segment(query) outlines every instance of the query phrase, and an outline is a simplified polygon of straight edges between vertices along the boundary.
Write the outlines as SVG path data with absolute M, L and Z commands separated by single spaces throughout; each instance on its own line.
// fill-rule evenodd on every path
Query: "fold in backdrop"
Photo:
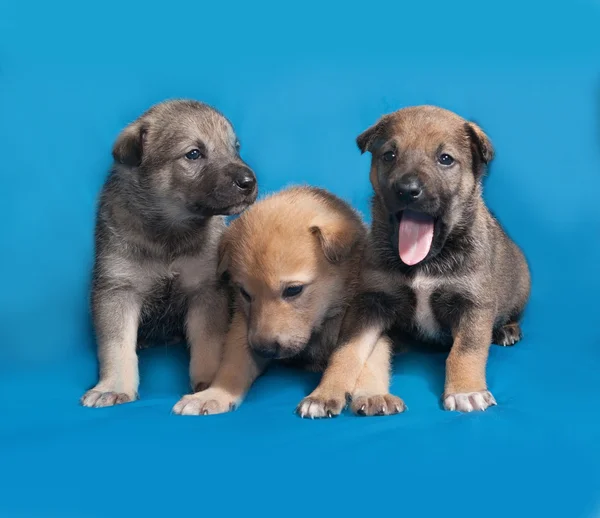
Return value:
M 435 516 L 488 517 L 533 515 L 568 518 L 600 515 L 600 420 L 598 296 L 600 289 L 600 4 L 597 0 L 547 3 L 343 2 L 15 2 L 0 0 L 0 516 L 35 517 L 310 515 Z M 487 202 L 530 260 L 534 289 L 523 326 L 526 338 L 514 348 L 491 348 L 488 383 L 500 405 L 482 414 L 445 413 L 440 407 L 445 357 L 439 354 L 413 353 L 395 358 L 392 390 L 403 397 L 410 408 L 404 415 L 384 418 L 356 418 L 347 414 L 327 421 L 302 421 L 293 414 L 296 403 L 316 385 L 319 376 L 276 368 L 259 380 L 238 412 L 221 416 L 185 418 L 170 415 L 170 408 L 188 388 L 186 349 L 161 347 L 141 352 L 141 401 L 109 409 L 81 409 L 77 400 L 96 380 L 96 361 L 87 298 L 93 254 L 93 228 L 96 198 L 111 162 L 111 144 L 121 129 L 155 102 L 174 97 L 189 97 L 209 102 L 230 117 L 242 142 L 242 155 L 257 172 L 262 195 L 297 182 L 322 186 L 347 199 L 369 219 L 368 157 L 359 154 L 354 138 L 384 113 L 409 105 L 428 103 L 443 106 L 480 123 L 498 150 L 484 187 Z

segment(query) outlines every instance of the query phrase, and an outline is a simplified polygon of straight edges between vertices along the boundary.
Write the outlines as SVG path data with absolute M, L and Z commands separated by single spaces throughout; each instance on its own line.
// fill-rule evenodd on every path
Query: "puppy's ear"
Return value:
M 125 165 L 135 167 L 141 164 L 146 133 L 146 127 L 141 121 L 136 121 L 124 129 L 118 137 L 114 145 L 112 154 L 115 161 Z
M 372 152 L 376 141 L 383 138 L 387 124 L 387 119 L 383 116 L 377 123 L 366 130 L 357 137 L 356 142 L 358 147 L 362 154 L 367 151 Z
M 218 247 L 218 256 L 217 277 L 220 279 L 227 271 L 229 267 L 230 261 L 230 247 L 228 235 L 228 231 L 226 231 L 222 237 Z
M 467 133 L 471 142 L 472 147 L 481 162 L 486 165 L 494 159 L 494 149 L 490 139 L 478 125 L 472 122 L 467 122 L 466 127 Z
M 330 263 L 337 264 L 345 260 L 350 254 L 360 234 L 355 230 L 354 225 L 350 224 L 340 217 L 325 216 L 321 216 L 316 218 L 312 221 L 309 229 L 318 239 L 321 247 L 326 258 Z

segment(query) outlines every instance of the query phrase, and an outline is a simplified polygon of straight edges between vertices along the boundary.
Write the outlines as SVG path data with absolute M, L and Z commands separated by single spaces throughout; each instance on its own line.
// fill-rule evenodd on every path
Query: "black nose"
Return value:
M 258 355 L 264 358 L 273 358 L 277 357 L 280 349 L 280 346 L 278 342 L 252 342 L 250 345 L 252 350 Z
M 256 180 L 255 176 L 251 170 L 247 168 L 243 168 L 238 171 L 234 176 L 233 180 L 236 186 L 241 190 L 246 193 L 251 192 L 254 188 L 256 184 Z
M 420 198 L 423 193 L 423 189 L 421 184 L 419 180 L 413 176 L 409 176 L 411 177 L 406 177 L 394 183 L 394 189 L 398 196 L 400 198 L 407 203 L 410 203 Z

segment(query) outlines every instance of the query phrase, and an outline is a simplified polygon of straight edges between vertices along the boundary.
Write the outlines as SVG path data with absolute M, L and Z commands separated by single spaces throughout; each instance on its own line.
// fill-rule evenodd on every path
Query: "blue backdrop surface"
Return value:
M 329 515 L 502 517 L 507 516 L 583 517 L 600 515 L 600 338 L 597 297 L 600 290 L 600 4 L 597 0 L 547 3 L 417 2 L 156 2 L 0 2 L 0 401 L 0 516 L 65 517 L 199 515 Z M 257 173 L 263 194 L 296 182 L 324 186 L 354 204 L 368 218 L 368 157 L 359 155 L 354 138 L 384 113 L 412 104 L 435 103 L 479 122 L 491 137 L 498 152 L 485 185 L 487 202 L 532 263 L 533 293 L 524 324 L 525 339 L 513 349 L 492 348 L 488 381 L 499 405 L 482 414 L 445 413 L 440 407 L 445 357 L 437 354 L 415 353 L 396 357 L 392 390 L 406 400 L 409 411 L 389 418 L 357 418 L 347 414 L 327 421 L 302 421 L 292 413 L 298 401 L 316 385 L 317 376 L 276 368 L 259 380 L 238 412 L 221 416 L 185 418 L 170 415 L 170 408 L 187 389 L 186 351 L 178 348 L 158 348 L 141 353 L 141 401 L 109 409 L 81 409 L 77 399 L 95 382 L 97 369 L 87 301 L 96 197 L 110 165 L 110 147 L 120 129 L 154 103 L 172 97 L 191 97 L 211 103 L 231 118 L 242 143 L 242 154 Z

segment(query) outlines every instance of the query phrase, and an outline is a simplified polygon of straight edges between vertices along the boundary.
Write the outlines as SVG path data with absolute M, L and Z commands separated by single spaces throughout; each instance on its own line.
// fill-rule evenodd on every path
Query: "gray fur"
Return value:
M 227 288 L 217 276 L 218 243 L 225 228 L 225 215 L 238 213 L 256 200 L 256 184 L 254 174 L 238 155 L 239 144 L 230 122 L 217 111 L 202 103 L 182 100 L 157 104 L 122 131 L 114 145 L 114 164 L 100 196 L 95 235 L 96 249 L 91 300 L 100 366 L 100 382 L 81 399 L 84 406 L 106 406 L 137 399 L 138 379 L 136 348 L 141 345 L 186 337 L 191 349 L 190 371 L 192 386 L 210 383 L 218 366 L 229 317 Z M 241 177 L 253 182 L 247 190 L 235 183 Z M 201 158 L 191 159 L 185 156 L 193 149 L 201 150 Z

